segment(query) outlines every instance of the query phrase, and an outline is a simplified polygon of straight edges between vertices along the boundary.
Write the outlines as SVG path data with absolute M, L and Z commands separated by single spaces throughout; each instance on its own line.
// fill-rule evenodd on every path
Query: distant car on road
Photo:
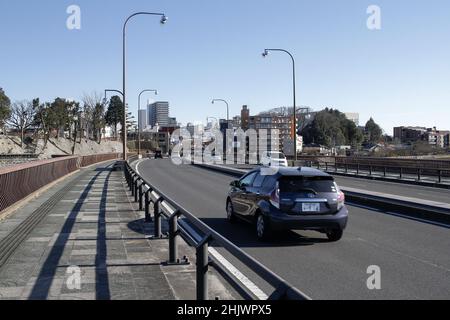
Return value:
M 262 167 L 252 171 L 239 180 L 231 182 L 231 189 L 228 194 L 226 206 L 228 221 L 233 222 L 240 219 L 254 224 L 257 237 L 262 240 L 266 240 L 272 236 L 274 231 L 293 230 L 314 230 L 326 234 L 330 241 L 339 241 L 342 237 L 348 221 L 348 211 L 345 205 L 345 197 L 335 182 L 333 177 L 321 171 L 310 168 L 280 168 L 276 171 L 266 172 L 271 169 Z
M 155 153 L 154 158 L 157 159 L 163 159 L 163 155 L 161 150 L 156 150 Z
M 288 164 L 286 156 L 281 152 L 265 152 L 261 158 L 261 161 L 260 161 L 263 166 L 271 166 L 288 167 Z

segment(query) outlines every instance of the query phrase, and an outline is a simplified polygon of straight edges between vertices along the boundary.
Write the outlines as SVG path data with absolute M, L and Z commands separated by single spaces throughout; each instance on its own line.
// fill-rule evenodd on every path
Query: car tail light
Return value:
M 270 198 L 270 202 L 272 205 L 278 209 L 280 209 L 280 195 L 279 182 L 277 182 L 274 190 L 271 194 Z
M 339 191 L 338 194 L 338 210 L 340 210 L 344 207 L 345 203 L 345 194 L 341 191 Z

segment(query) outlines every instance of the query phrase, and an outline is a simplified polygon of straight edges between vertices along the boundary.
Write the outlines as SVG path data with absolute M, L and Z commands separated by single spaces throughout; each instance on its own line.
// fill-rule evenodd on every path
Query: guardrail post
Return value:
M 360 165 L 358 162 L 357 167 L 357 175 L 359 175 L 360 169 Z
M 150 187 L 145 193 L 145 222 L 150 223 L 148 222 L 152 222 L 151 216 L 150 213 L 150 192 L 152 192 L 152 190 Z
M 162 200 L 162 199 L 160 196 L 154 203 L 154 217 L 155 221 L 154 228 L 154 233 L 156 238 L 161 238 L 162 234 L 161 229 L 161 214 L 160 210 L 159 205 Z
M 348 163 L 346 163 L 345 166 L 345 173 L 349 173 L 348 172 L 349 167 L 348 169 Z
M 132 172 L 131 177 L 130 190 L 132 194 L 133 196 L 134 194 L 134 188 L 135 174 L 133 173 Z
M 404 178 L 403 177 L 403 169 L 404 168 L 400 167 L 400 179 Z
M 440 170 L 438 170 L 438 182 L 441 183 L 442 181 L 442 171 Z
M 139 210 L 142 211 L 143 209 L 143 187 L 144 183 L 142 180 L 141 183 L 139 186 Z
M 139 176 L 135 181 L 134 186 L 134 201 L 137 202 L 138 202 L 138 183 L 140 180 Z
M 422 169 L 418 168 L 418 181 L 421 181 L 421 170 Z
M 373 167 L 374 166 L 370 165 L 369 170 L 369 176 L 372 176 L 373 171 Z
M 384 177 L 388 176 L 387 175 L 387 169 L 388 168 L 384 167 Z
M 127 184 L 128 184 L 129 187 L 130 184 L 130 173 L 126 164 L 124 167 L 124 172 Z
M 180 214 L 179 210 L 178 210 L 173 213 L 169 219 L 169 259 L 168 264 L 177 264 L 181 261 L 177 258 L 178 254 L 178 246 L 177 242 L 178 234 L 178 219 Z
M 328 162 L 325 162 L 326 166 L 326 172 L 328 172 Z
M 209 242 L 211 238 L 209 234 L 196 246 L 196 255 L 197 259 L 196 264 L 196 269 L 197 301 L 204 301 L 208 300 L 208 279 L 209 259 L 209 255 L 208 250 L 209 246 Z

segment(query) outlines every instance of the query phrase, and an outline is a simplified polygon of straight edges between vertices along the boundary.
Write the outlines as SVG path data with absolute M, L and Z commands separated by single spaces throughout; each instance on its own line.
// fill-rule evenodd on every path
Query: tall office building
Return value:
M 157 125 L 161 127 L 166 127 L 168 126 L 170 121 L 169 118 L 169 103 L 167 102 L 156 102 L 152 104 L 149 104 L 147 108 L 148 112 L 148 125 L 152 126 L 153 127 Z
M 139 127 L 141 132 L 142 132 L 147 128 L 148 124 L 147 110 L 139 110 Z

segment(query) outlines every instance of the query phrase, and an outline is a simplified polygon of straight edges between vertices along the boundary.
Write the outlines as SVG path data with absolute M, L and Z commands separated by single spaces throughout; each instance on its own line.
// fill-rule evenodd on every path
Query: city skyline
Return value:
M 276 106 L 291 105 L 290 67 L 288 58 L 274 53 L 266 60 L 260 56 L 264 48 L 274 46 L 287 48 L 297 57 L 298 105 L 307 105 L 317 110 L 330 106 L 344 112 L 358 112 L 362 125 L 372 116 L 388 134 L 392 134 L 392 128 L 403 125 L 448 128 L 450 94 L 447 88 L 450 80 L 449 44 L 442 40 L 450 29 L 445 13 L 450 6 L 446 1 L 437 1 L 433 7 L 421 3 L 376 1 L 381 10 L 382 30 L 369 30 L 366 25 L 368 1 L 351 1 L 339 5 L 331 1 L 285 1 L 277 4 L 266 1 L 234 2 L 234 6 L 203 1 L 188 4 L 178 1 L 155 1 L 150 5 L 144 1 L 111 4 L 104 1 L 91 2 L 80 0 L 77 4 L 81 10 L 81 30 L 66 29 L 68 1 L 50 1 L 42 4 L 19 1 L 0 4 L 2 22 L 11 27 L 0 30 L 5 43 L 13 41 L 16 45 L 0 53 L 0 67 L 8 75 L 1 84 L 12 100 L 40 98 L 44 101 L 51 101 L 57 96 L 80 100 L 84 92 L 101 91 L 106 87 L 121 87 L 121 27 L 126 14 L 143 8 L 168 14 L 169 22 L 161 28 L 157 20 L 138 18 L 128 30 L 128 102 L 133 113 L 137 117 L 137 94 L 144 87 L 155 86 L 161 91 L 161 100 L 171 101 L 174 116 L 182 123 L 201 121 L 207 116 L 225 118 L 225 111 L 220 105 L 210 106 L 211 97 L 222 97 L 230 101 L 230 114 L 238 115 L 242 105 L 248 105 L 257 113 Z M 412 19 L 417 16 L 421 17 L 420 27 Z M 28 50 L 31 45 L 37 50 Z

